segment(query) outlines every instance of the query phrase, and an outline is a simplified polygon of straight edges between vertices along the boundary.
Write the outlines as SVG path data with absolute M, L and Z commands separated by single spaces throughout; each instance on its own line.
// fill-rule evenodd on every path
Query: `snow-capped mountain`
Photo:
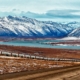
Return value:
M 71 26 L 75 28 L 68 36 L 71 37 L 80 37 L 80 22 L 71 22 L 67 24 L 69 25 L 67 26 Z
M 71 32 L 68 36 L 73 37 L 80 37 L 80 27 L 78 28 L 77 28 Z
M 28 18 L 24 16 L 23 17 L 19 17 L 7 16 L 9 17 L 4 17 L 0 18 L 0 36 L 9 37 L 64 37 L 68 35 L 72 30 L 73 32 L 74 27 L 73 29 L 72 27 L 65 24 L 58 23 L 50 21 L 39 21 L 34 19 Z

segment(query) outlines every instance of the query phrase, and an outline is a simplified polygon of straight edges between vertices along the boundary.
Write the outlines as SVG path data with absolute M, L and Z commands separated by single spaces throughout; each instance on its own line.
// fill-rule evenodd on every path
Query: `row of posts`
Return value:
M 9 56 L 20 57 L 24 58 L 37 59 L 45 60 L 56 61 L 69 61 L 76 62 L 80 62 L 80 59 L 77 59 L 73 58 L 75 59 L 63 58 L 51 58 L 38 56 L 30 55 L 28 53 L 28 55 L 25 53 L 26 54 L 22 53 L 15 53 L 3 51 L 1 51 L 0 54 L 3 55 Z

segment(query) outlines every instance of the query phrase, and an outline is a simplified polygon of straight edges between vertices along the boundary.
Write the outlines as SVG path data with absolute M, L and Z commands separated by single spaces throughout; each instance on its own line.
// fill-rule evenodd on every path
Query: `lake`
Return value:
M 21 46 L 34 47 L 47 48 L 52 48 L 65 49 L 78 49 L 79 51 L 80 47 L 80 46 L 76 46 L 75 44 L 75 46 L 71 45 L 55 45 L 45 44 L 42 43 L 46 42 L 61 42 L 63 40 L 32 40 L 28 41 L 30 40 L 24 41 L 16 40 L 16 41 L 2 42 L 0 42 L 0 45 L 10 45 L 17 46 Z

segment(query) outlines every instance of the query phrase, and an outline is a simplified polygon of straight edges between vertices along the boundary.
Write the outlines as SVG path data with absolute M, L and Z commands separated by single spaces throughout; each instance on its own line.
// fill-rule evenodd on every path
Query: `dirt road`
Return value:
M 32 71 L 28 71 L 17 73 L 8 74 L 0 75 L 0 80 L 80 80 L 79 75 L 80 75 L 80 65 L 77 65 L 77 66 L 62 68 L 48 69 L 44 70 Z M 77 79 L 78 77 L 79 79 Z

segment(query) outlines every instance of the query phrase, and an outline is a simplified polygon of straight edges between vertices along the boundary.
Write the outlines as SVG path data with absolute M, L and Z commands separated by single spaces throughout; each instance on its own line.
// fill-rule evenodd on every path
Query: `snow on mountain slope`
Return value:
M 7 16 L 9 17 L 4 17 L 0 18 L 0 36 L 4 36 L 5 38 L 5 36 L 10 37 L 64 37 L 68 35 L 73 29 L 71 26 L 68 26 L 64 24 L 54 22 L 48 21 L 38 21 L 34 19 L 28 18 L 24 16 L 23 17 L 19 17 Z
M 68 36 L 73 37 L 80 37 L 80 27 L 78 28 L 77 28 L 71 32 Z

